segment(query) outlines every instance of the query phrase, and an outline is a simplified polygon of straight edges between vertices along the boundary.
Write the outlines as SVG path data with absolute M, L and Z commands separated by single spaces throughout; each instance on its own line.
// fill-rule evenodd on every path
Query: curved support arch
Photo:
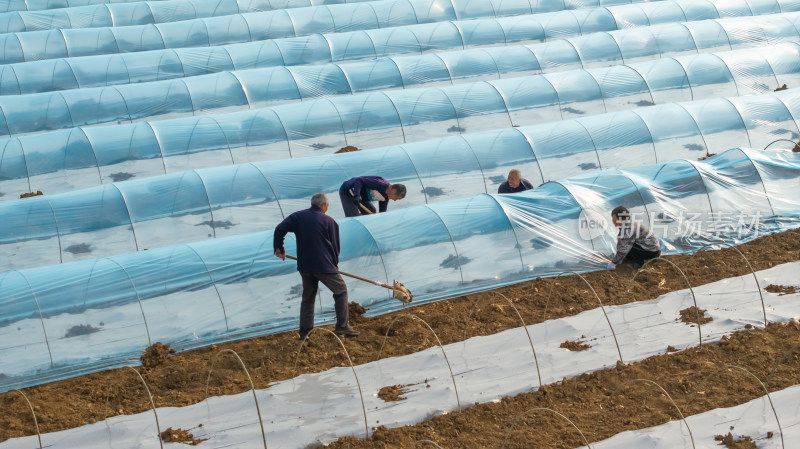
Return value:
M 425 198 L 425 204 L 428 205 L 428 197 L 426 191 L 425 185 L 423 179 L 419 173 L 417 166 L 414 164 L 413 160 L 408 152 L 403 145 L 396 146 L 405 154 L 409 162 L 414 169 L 420 184 L 423 188 L 422 192 Z M 401 128 L 402 130 L 402 123 Z M 399 114 L 398 117 L 399 120 Z M 405 141 L 405 136 L 404 139 Z
M 748 259 L 736 246 L 729 244 L 725 242 L 718 242 L 705 245 L 697 251 L 700 252 L 714 245 L 723 245 L 729 248 L 733 249 L 744 259 L 747 266 L 750 270 L 753 275 L 755 281 L 757 286 L 762 308 L 764 326 L 765 330 L 767 326 L 767 320 L 766 316 L 764 300 L 759 281 L 754 269 L 753 268 Z
M 505 299 L 514 310 L 522 325 L 522 327 L 528 338 L 533 354 L 536 367 L 539 385 L 539 388 L 543 387 L 538 360 L 529 330 L 528 331 L 527 325 L 516 307 L 510 299 L 498 291 L 489 293 L 494 293 Z M 468 324 L 471 317 L 481 299 L 480 297 L 473 302 L 473 303 L 466 321 L 461 340 L 466 344 L 466 335 L 467 331 L 466 324 Z
M 189 134 L 189 139 L 193 139 L 196 128 L 196 125 L 200 123 L 204 120 L 209 120 L 213 122 L 217 127 L 225 139 L 225 145 L 228 149 L 231 162 L 231 165 L 235 165 L 235 160 L 231 148 L 230 141 L 224 129 L 214 117 L 206 115 L 207 116 L 201 116 L 200 119 L 195 122 L 195 126 Z
M 45 341 L 48 351 L 49 359 L 50 357 L 51 367 L 55 365 L 53 360 L 52 351 L 49 343 L 49 339 L 47 335 L 46 328 L 44 324 L 43 315 L 38 299 L 35 292 L 32 287 L 31 283 L 21 270 L 15 270 L 25 281 L 28 286 L 31 296 L 36 306 L 45 339 Z
M 262 176 L 270 190 L 275 198 L 282 216 L 283 218 L 287 217 L 281 206 L 280 201 L 277 194 L 266 175 L 264 173 L 259 166 L 252 162 L 247 163 L 254 167 Z
M 493 194 L 485 194 L 493 199 L 503 213 L 507 220 L 509 227 L 514 235 L 515 240 L 517 241 L 517 249 L 519 254 L 520 260 L 520 265 L 522 271 L 524 268 L 524 261 L 522 255 L 522 251 L 520 243 L 519 238 L 513 225 L 505 210 L 502 205 Z
M 603 170 L 602 163 L 600 160 L 599 155 L 595 141 L 594 137 L 580 120 L 573 121 L 578 125 L 585 130 L 586 134 L 589 138 L 593 145 L 599 169 L 599 170 Z M 602 97 L 602 89 L 600 89 L 598 82 L 598 90 Z M 595 82 L 597 81 L 590 73 L 590 75 Z M 605 109 L 605 103 L 604 106 Z
M 225 307 L 224 301 L 222 300 L 222 296 L 216 283 L 211 274 L 205 261 L 190 244 L 184 245 L 191 250 L 197 257 L 202 263 L 207 275 L 217 294 L 220 304 L 221 305 L 226 326 L 226 332 L 230 332 L 228 321 L 227 313 Z
M 34 425 L 39 444 L 39 449 L 43 449 L 43 444 L 41 439 L 41 435 L 36 414 L 32 405 L 29 399 L 25 394 L 25 393 L 20 390 L 16 389 L 8 390 L 8 393 L 16 392 L 24 399 L 27 404 L 33 418 Z M 0 399 L 0 405 L 2 402 Z
M 161 449 L 163 449 L 163 440 L 161 437 L 160 425 L 157 412 L 151 392 L 147 383 L 141 375 L 139 371 L 130 366 L 126 366 L 121 370 L 116 370 L 114 378 L 126 369 L 134 372 L 144 387 L 148 397 L 151 408 L 155 417 L 155 422 L 158 434 L 158 439 Z M 111 394 L 110 381 L 107 385 L 107 391 L 104 414 L 105 416 L 104 421 L 108 429 L 109 426 L 108 419 L 109 402 Z
M 558 181 L 549 181 L 546 183 L 551 183 L 559 185 L 564 191 L 568 193 L 575 203 L 580 209 L 582 214 L 586 212 L 586 210 L 582 204 L 577 199 L 574 195 L 562 182 Z M 592 246 L 592 250 L 595 251 L 593 239 L 589 241 Z M 599 159 L 598 162 L 599 164 Z
M 536 407 L 526 411 L 517 416 L 509 429 L 506 433 L 500 448 L 504 449 L 511 433 L 521 419 L 527 414 L 538 411 L 546 411 L 556 415 L 569 423 L 573 428 L 577 430 L 588 449 L 591 449 L 591 446 L 581 430 L 568 418 L 564 415 L 550 408 L 544 407 Z
M 387 328 L 386 333 L 380 347 L 374 360 L 376 361 L 380 360 L 380 356 L 389 334 L 394 324 L 399 320 L 406 317 L 419 321 L 426 326 L 434 336 L 441 351 L 445 359 L 451 377 L 456 397 L 458 410 L 460 411 L 461 407 L 457 387 L 451 365 L 441 342 L 437 334 L 426 321 L 411 313 L 407 313 L 396 316 L 391 322 Z
M 788 142 L 794 144 L 794 148 L 796 148 L 800 147 L 800 141 L 796 142 L 793 141 L 789 139 L 778 139 L 771 142 L 765 146 L 762 150 L 765 151 L 771 146 L 776 143 L 779 142 L 783 141 Z
M 447 232 L 454 250 L 456 254 L 456 261 L 458 264 L 458 269 L 461 279 L 461 284 L 464 285 L 464 280 L 463 271 L 461 267 L 461 259 L 458 250 L 457 246 L 455 245 L 455 241 L 450 230 L 447 226 L 439 213 L 426 204 L 424 207 L 428 208 L 440 221 Z
M 524 133 L 520 131 L 518 127 L 514 127 L 513 129 L 520 134 L 529 146 L 531 153 L 535 160 L 540 174 L 540 178 L 542 179 L 542 183 L 546 182 L 543 174 L 540 162 L 540 158 L 536 154 L 533 148 L 533 145 L 529 137 Z
M 776 215 L 773 207 L 771 203 L 771 199 L 766 190 L 766 186 L 764 182 L 764 179 L 759 169 L 757 164 L 755 164 L 749 154 L 743 149 L 739 148 L 739 151 L 743 153 L 748 160 L 755 171 L 758 175 L 765 197 L 770 208 L 773 216 Z M 781 101 L 781 104 L 785 106 Z M 797 146 L 794 147 L 797 148 Z
M 684 159 L 675 159 L 677 160 L 670 161 L 663 164 L 655 174 L 653 177 L 653 181 L 657 177 L 660 172 L 670 164 L 681 164 L 685 163 L 689 165 L 694 169 L 702 183 L 705 190 L 706 195 L 709 207 L 709 211 L 713 218 L 714 211 L 713 206 L 711 202 L 709 192 L 706 183 L 705 179 L 697 168 L 693 161 L 691 161 Z
M 360 220 L 354 219 L 354 221 L 360 225 L 370 236 L 375 244 L 375 247 L 378 253 L 378 255 L 381 261 L 381 265 L 384 270 L 385 278 L 389 283 L 389 278 L 387 269 L 385 261 L 379 245 L 377 240 L 372 233 Z M 403 308 L 405 308 L 405 304 L 404 302 Z
M 736 369 L 741 371 L 753 378 L 763 390 L 767 398 L 778 426 L 779 431 L 781 435 L 781 439 L 782 447 L 785 448 L 784 436 L 781 424 L 769 392 L 764 383 L 754 374 L 750 371 L 737 365 L 727 364 L 725 366 L 719 367 L 706 376 L 705 376 L 700 385 L 703 386 L 714 376 L 724 370 Z
M 612 334 L 618 353 L 620 362 L 624 363 L 624 362 L 615 332 L 602 302 L 591 284 L 579 273 L 572 271 L 567 271 L 558 274 L 553 280 L 547 298 L 543 314 L 543 321 L 546 321 L 547 308 L 556 282 L 561 275 L 572 274 L 578 276 L 589 288 L 597 300 L 600 306 Z
M 49 198 L 43 197 L 42 201 L 45 201 L 50 209 L 53 220 L 56 230 L 56 234 L 58 243 L 59 259 L 59 263 L 63 263 L 63 255 L 62 257 L 63 250 L 60 233 L 58 221 L 51 202 Z
M 135 228 L 133 224 L 132 218 L 128 204 L 123 193 L 119 188 L 116 183 L 110 183 L 117 191 L 122 199 L 123 205 L 124 205 L 129 218 L 129 222 L 131 226 L 131 232 L 133 236 L 136 249 L 136 251 L 142 250 L 139 248 L 138 241 L 136 237 L 136 233 Z
M 266 439 L 263 421 L 260 410 L 259 402 L 258 401 L 254 384 L 250 375 L 249 371 L 239 355 L 233 349 L 222 349 L 215 354 L 210 367 L 206 382 L 205 397 L 209 397 L 208 392 L 209 385 L 214 366 L 220 355 L 224 353 L 230 353 L 235 357 L 244 371 L 250 384 L 255 404 L 261 431 L 264 449 L 267 449 Z
M 653 385 L 659 389 L 664 395 L 666 395 L 671 404 L 674 406 L 687 429 L 689 433 L 690 438 L 693 448 L 696 448 L 692 432 L 681 410 L 676 404 L 673 399 L 666 390 L 654 381 L 647 379 L 637 378 L 630 381 L 626 382 L 617 388 L 617 392 L 623 388 L 636 382 L 642 382 Z
M 693 301 L 695 309 L 697 322 L 696 323 L 698 328 L 699 346 L 702 346 L 702 340 L 701 321 L 699 313 L 699 308 L 697 304 L 696 297 L 692 287 L 686 275 L 676 264 L 669 260 L 662 257 L 658 257 L 647 260 L 642 266 L 634 275 L 631 280 L 631 283 L 634 282 L 639 273 L 643 272 L 647 266 L 658 261 L 663 261 L 668 263 L 676 269 L 684 279 L 690 291 Z M 630 285 L 627 293 L 630 293 Z
M 494 83 L 488 82 L 484 82 L 495 90 L 502 100 L 504 104 L 508 118 L 509 118 L 509 123 L 513 125 L 513 121 L 511 117 L 507 99 L 505 95 L 500 91 Z M 495 63 L 494 58 L 490 58 L 493 62 L 496 67 L 496 61 Z M 499 77 L 499 68 L 498 71 L 498 79 Z
M 328 333 L 333 336 L 340 345 L 346 357 L 349 364 L 357 385 L 360 397 L 362 407 L 362 411 L 364 419 L 365 433 L 365 438 L 369 437 L 368 423 L 366 413 L 366 409 L 364 401 L 363 394 L 357 374 L 348 352 L 344 344 L 336 334 L 328 329 L 320 327 L 314 327 L 309 333 L 301 342 L 295 360 L 292 375 L 293 389 L 294 387 L 294 379 L 296 378 L 297 364 L 306 342 L 317 329 Z
M 124 267 L 112 258 L 105 258 L 115 264 L 124 272 L 130 283 L 136 295 L 138 305 L 139 305 L 146 331 L 148 340 L 148 346 L 153 344 L 150 334 L 149 327 L 146 317 L 138 290 L 130 275 Z
M 161 154 L 161 159 L 162 165 L 164 172 L 164 174 L 168 173 L 166 166 L 164 153 L 163 151 L 162 144 L 160 140 L 158 135 L 152 125 L 150 121 L 143 121 L 150 129 L 157 144 L 159 151 Z

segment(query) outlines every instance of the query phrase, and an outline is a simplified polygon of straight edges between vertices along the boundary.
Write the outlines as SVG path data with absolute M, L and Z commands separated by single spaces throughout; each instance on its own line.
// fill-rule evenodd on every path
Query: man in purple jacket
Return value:
M 334 330 L 336 334 L 352 337 L 360 334 L 349 326 L 348 313 L 348 297 L 346 284 L 339 273 L 338 260 L 340 251 L 339 228 L 335 220 L 326 215 L 329 205 L 328 197 L 323 193 L 317 193 L 312 196 L 310 208 L 292 213 L 281 222 L 274 230 L 274 254 L 285 261 L 284 238 L 289 231 L 295 233 L 297 250 L 297 269 L 301 275 L 303 289 L 300 310 L 300 323 L 299 332 L 301 340 L 305 339 L 314 327 L 314 315 L 315 301 L 320 281 L 333 292 L 337 322 Z
M 379 201 L 379 212 L 386 212 L 389 199 L 394 201 L 405 198 L 406 194 L 406 187 L 402 184 L 391 184 L 382 177 L 374 176 L 363 176 L 352 178 L 344 182 L 340 188 L 339 193 L 342 204 L 346 217 L 350 217 L 374 213 L 376 212 L 375 208 L 371 201 Z

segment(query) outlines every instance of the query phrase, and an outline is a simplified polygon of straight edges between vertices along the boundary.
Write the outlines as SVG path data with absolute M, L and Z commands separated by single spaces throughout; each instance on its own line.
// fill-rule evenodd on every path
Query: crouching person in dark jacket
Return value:
M 639 268 L 648 260 L 661 256 L 661 250 L 659 241 L 651 231 L 644 225 L 632 219 L 629 210 L 623 206 L 618 206 L 612 210 L 611 214 L 614 225 L 618 228 L 617 251 L 611 262 L 609 262 L 607 268 L 611 270 L 615 269 L 617 265 L 625 261 L 629 261 L 635 268 Z
M 340 251 L 339 228 L 335 220 L 326 214 L 330 203 L 325 193 L 318 193 L 312 196 L 310 208 L 292 213 L 281 222 L 274 230 L 274 254 L 285 261 L 284 239 L 287 233 L 291 232 L 295 233 L 297 248 L 297 269 L 301 274 L 303 290 L 300 311 L 300 325 L 299 329 L 300 339 L 305 339 L 314 327 L 314 315 L 315 301 L 320 281 L 332 291 L 335 304 L 336 321 L 335 334 L 352 337 L 360 334 L 349 326 L 348 315 L 348 296 L 346 284 L 339 273 L 338 260 Z

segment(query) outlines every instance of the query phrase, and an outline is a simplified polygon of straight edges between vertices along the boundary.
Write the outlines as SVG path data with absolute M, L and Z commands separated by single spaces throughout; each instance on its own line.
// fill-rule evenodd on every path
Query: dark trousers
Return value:
M 640 267 L 648 260 L 660 257 L 662 251 L 647 251 L 638 246 L 634 245 L 628 254 L 624 259 L 633 263 L 635 267 Z
M 339 194 L 343 209 L 346 217 L 352 217 L 366 214 L 361 207 L 362 206 L 369 210 L 371 214 L 376 212 L 374 205 L 369 202 L 365 202 L 361 201 L 360 197 L 353 198 L 343 187 L 340 187 Z
M 316 297 L 318 290 L 318 283 L 321 281 L 333 294 L 336 316 L 337 320 L 336 325 L 336 329 L 348 328 L 348 297 L 346 284 L 340 274 L 336 273 L 301 273 L 303 290 L 300 311 L 300 324 L 299 331 L 301 336 L 307 335 L 314 327 L 314 314 Z

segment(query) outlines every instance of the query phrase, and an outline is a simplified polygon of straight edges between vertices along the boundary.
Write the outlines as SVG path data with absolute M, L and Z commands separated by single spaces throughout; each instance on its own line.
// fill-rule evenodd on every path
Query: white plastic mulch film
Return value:
M 666 253 L 690 252 L 709 244 L 733 244 L 800 225 L 800 153 L 791 152 L 800 136 L 800 0 L 604 2 L 423 0 L 352 1 L 264 0 L 236 1 L 184 0 L 110 3 L 31 0 L 0 2 L 0 163 L 0 392 L 135 362 L 144 348 L 158 341 L 180 349 L 296 328 L 301 288 L 295 264 L 272 256 L 272 229 L 288 214 L 307 207 L 314 192 L 327 192 L 342 234 L 341 270 L 384 282 L 400 279 L 422 303 L 564 272 L 603 269 L 614 252 L 615 240 L 608 216 L 613 207 L 624 204 L 659 236 Z M 390 204 L 388 214 L 344 219 L 337 192 L 342 181 L 359 175 L 377 175 L 408 186 L 407 198 Z M 350 298 L 378 314 L 402 307 L 386 290 L 347 278 Z M 538 188 L 512 196 L 494 194 L 513 167 Z M 333 319 L 332 298 L 323 288 L 316 316 L 320 324 Z M 362 151 L 333 154 L 347 145 Z M 288 236 L 287 252 L 294 253 L 293 235 Z

